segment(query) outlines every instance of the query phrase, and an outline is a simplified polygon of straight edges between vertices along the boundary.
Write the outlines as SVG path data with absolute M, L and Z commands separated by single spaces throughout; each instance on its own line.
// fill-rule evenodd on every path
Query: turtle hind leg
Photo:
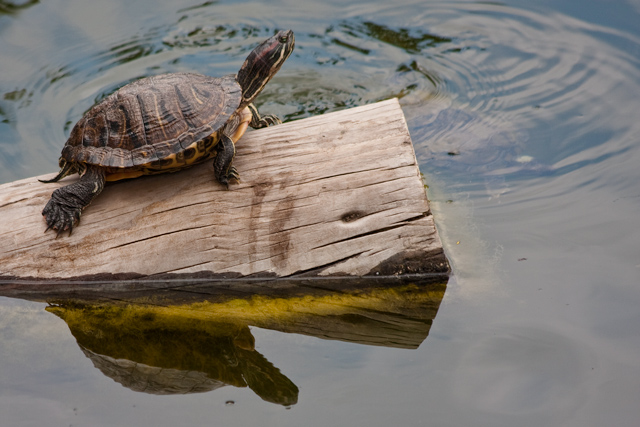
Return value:
M 80 221 L 82 210 L 87 207 L 96 196 L 100 194 L 104 187 L 105 181 L 105 173 L 104 169 L 96 167 L 88 167 L 79 180 L 69 185 L 56 189 L 52 194 L 51 198 L 42 211 L 47 227 L 46 231 L 50 229 L 57 230 L 57 236 L 69 229 L 69 235 L 71 235 L 74 225 Z
M 213 164 L 215 177 L 222 184 L 228 188 L 230 179 L 240 180 L 237 170 L 232 166 L 232 162 L 235 155 L 235 146 L 231 138 L 227 134 L 221 134 L 220 139 L 216 147 L 217 153 Z
M 277 116 L 273 115 L 267 115 L 261 116 L 254 104 L 249 104 L 247 107 L 250 109 L 252 117 L 251 121 L 249 124 L 252 128 L 257 129 L 267 127 L 271 125 L 281 124 L 282 122 Z

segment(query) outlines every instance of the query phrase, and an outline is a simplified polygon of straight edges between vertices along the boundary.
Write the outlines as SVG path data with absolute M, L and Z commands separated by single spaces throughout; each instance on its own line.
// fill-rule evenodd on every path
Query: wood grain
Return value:
M 57 184 L 43 184 L 32 178 L 0 185 L 0 280 L 28 278 L 43 279 L 130 274 L 135 276 L 212 274 L 218 277 L 275 277 L 343 275 L 348 276 L 447 273 L 449 269 L 431 214 L 405 120 L 397 99 L 373 104 L 249 132 L 238 143 L 235 165 L 243 181 L 227 190 L 216 182 L 209 163 L 180 172 L 109 184 L 95 202 L 84 211 L 81 222 L 70 237 L 55 238 L 54 232 L 44 233 L 45 226 L 41 211 L 54 189 L 76 178 L 68 178 Z

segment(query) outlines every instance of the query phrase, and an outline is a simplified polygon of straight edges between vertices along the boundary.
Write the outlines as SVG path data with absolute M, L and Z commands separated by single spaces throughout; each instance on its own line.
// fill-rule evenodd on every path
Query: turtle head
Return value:
M 242 89 L 242 100 L 241 105 L 245 106 L 251 103 L 269 81 L 277 72 L 285 61 L 290 55 L 294 48 L 295 41 L 293 31 L 287 30 L 285 31 L 280 31 L 256 47 L 249 55 L 242 66 L 237 75 L 237 80 Z

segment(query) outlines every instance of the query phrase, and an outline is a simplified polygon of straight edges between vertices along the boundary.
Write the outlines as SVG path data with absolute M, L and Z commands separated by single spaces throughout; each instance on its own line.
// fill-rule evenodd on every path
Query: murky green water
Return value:
M 398 96 L 408 121 L 438 226 L 454 271 L 434 320 L 417 341 L 418 349 L 342 341 L 339 336 L 318 337 L 255 322 L 228 337 L 216 357 L 236 379 L 213 375 L 214 362 L 199 371 L 210 373 L 200 393 L 160 394 L 138 391 L 107 374 L 119 361 L 117 352 L 96 357 L 79 332 L 43 304 L 0 297 L 0 412 L 3 425 L 171 426 L 175 425 L 526 426 L 636 426 L 640 417 L 640 194 L 640 2 L 633 0 L 609 2 L 581 1 L 433 2 L 429 1 L 327 2 L 297 1 L 254 2 L 22 0 L 16 3 L 0 2 L 0 183 L 56 171 L 58 154 L 74 122 L 97 101 L 125 83 L 149 75 L 180 70 L 219 75 L 236 72 L 251 47 L 278 28 L 292 28 L 296 33 L 296 51 L 258 99 L 262 109 L 292 120 Z M 229 353 L 239 354 L 253 346 L 258 359 L 242 359 L 282 386 L 276 398 L 263 390 Z M 167 374 L 198 371 L 191 365 L 166 367 Z M 404 326 L 401 315 L 389 321 Z

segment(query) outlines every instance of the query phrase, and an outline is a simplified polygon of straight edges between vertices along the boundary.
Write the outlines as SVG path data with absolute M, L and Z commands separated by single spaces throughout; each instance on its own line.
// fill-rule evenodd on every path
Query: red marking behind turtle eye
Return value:
M 266 63 L 273 53 L 273 52 L 277 50 L 280 44 L 276 41 L 274 41 L 266 45 L 265 44 L 258 54 L 256 59 Z
M 274 41 L 265 46 L 265 47 L 260 54 L 265 55 L 272 52 L 273 50 L 278 48 L 279 43 L 276 41 Z

